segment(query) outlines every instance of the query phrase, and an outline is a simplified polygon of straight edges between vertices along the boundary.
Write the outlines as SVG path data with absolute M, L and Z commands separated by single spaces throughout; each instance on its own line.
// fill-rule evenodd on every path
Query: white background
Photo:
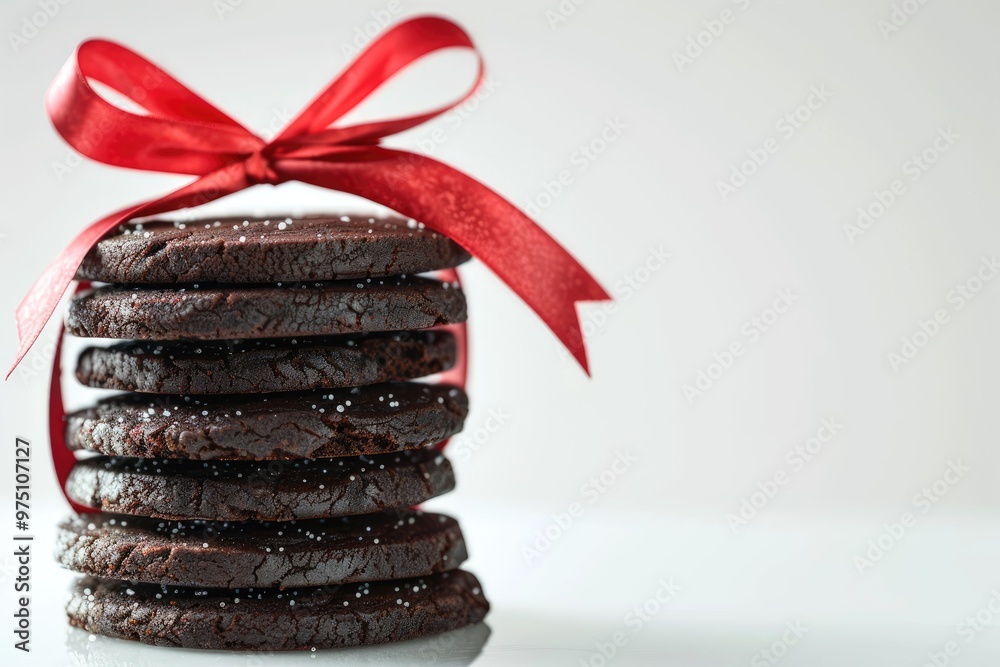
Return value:
M 993 665 L 1000 654 L 999 634 L 988 627 L 967 643 L 958 626 L 1000 590 L 996 421 L 1000 287 L 989 282 L 959 309 L 954 291 L 1000 250 L 994 191 L 1000 142 L 1000 45 L 995 38 L 1000 6 L 986 0 L 895 0 L 916 13 L 890 28 L 891 0 L 620 1 L 395 2 L 121 2 L 76 0 L 43 21 L 39 2 L 5 2 L 0 13 L 3 102 L 0 240 L 4 277 L 0 347 L 14 357 L 13 307 L 76 229 L 112 210 L 175 187 L 185 179 L 79 162 L 51 129 L 41 103 L 46 87 L 79 40 L 97 35 L 116 39 L 140 51 L 252 128 L 273 132 L 347 63 L 347 46 L 378 18 L 442 12 L 466 26 L 485 56 L 490 84 L 469 108 L 387 142 L 427 152 L 474 175 L 523 207 L 535 203 L 537 219 L 619 297 L 612 313 L 599 304 L 584 306 L 593 378 L 587 379 L 535 316 L 480 263 L 464 269 L 473 337 L 468 434 L 452 443 L 460 488 L 430 505 L 460 517 L 474 557 L 470 562 L 494 604 L 490 638 L 478 664 L 601 664 L 594 645 L 622 630 L 629 639 L 612 664 L 745 665 L 783 636 L 786 622 L 809 628 L 779 662 L 789 665 L 920 665 L 954 639 L 960 652 L 948 664 Z M 3 656 L 32 664 L 168 664 L 177 654 L 68 633 L 61 612 L 68 577 L 49 562 L 52 527 L 64 510 L 46 460 L 45 375 L 53 327 L 2 389 L 4 446 L 19 435 L 34 443 L 34 653 L 15 653 L 4 629 Z M 419 65 L 361 110 L 369 118 L 427 107 L 458 93 L 472 76 L 470 60 L 451 54 Z M 369 209 L 369 205 L 302 185 L 242 192 L 205 213 Z M 11 458 L 3 474 L 2 630 L 12 610 Z M 868 229 L 850 239 L 845 229 L 898 178 L 906 189 Z M 776 474 L 786 482 L 735 532 L 729 515 Z M 894 368 L 890 359 L 941 308 L 948 320 L 907 362 Z M 682 590 L 635 632 L 626 615 L 656 594 L 662 580 Z M 825 418 L 843 427 L 801 468 L 785 457 L 815 434 Z M 754 341 L 742 327 L 770 307 L 780 290 L 794 294 L 794 304 Z M 718 188 L 771 138 L 773 151 L 738 190 L 723 198 Z M 596 497 L 582 487 L 626 452 L 635 461 Z M 408 649 L 299 659 L 421 662 Z M 911 159 L 932 147 L 940 130 L 958 136 L 916 180 Z M 913 500 L 953 465 L 968 470 L 953 484 L 939 484 L 933 505 Z M 745 350 L 721 375 L 709 365 L 738 340 Z M 879 536 L 892 547 L 871 568 L 857 565 Z M 703 370 L 719 377 L 693 401 L 684 393 Z M 212 656 L 218 663 L 264 664 L 293 658 Z M 551 525 L 576 502 L 583 513 L 562 531 Z M 907 511 L 915 518 L 898 539 L 883 535 Z M 655 250 L 671 255 L 665 265 L 646 271 Z M 561 535 L 527 556 L 544 530 Z M 504 415 L 501 428 L 485 436 L 491 413 Z M 794 134 L 781 119 L 798 111 Z

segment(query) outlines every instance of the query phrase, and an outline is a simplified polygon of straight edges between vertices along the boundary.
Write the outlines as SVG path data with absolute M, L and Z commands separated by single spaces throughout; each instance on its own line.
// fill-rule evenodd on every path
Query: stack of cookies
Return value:
M 410 220 L 343 216 L 245 220 L 157 221 L 125 226 L 91 250 L 77 277 L 107 284 L 75 296 L 66 321 L 70 335 L 125 340 L 82 351 L 75 374 L 87 386 L 126 391 L 66 417 L 66 441 L 72 449 L 98 453 L 77 462 L 66 488 L 74 502 L 100 511 L 71 518 L 61 526 L 56 555 L 61 564 L 86 576 L 77 581 L 68 611 L 71 624 L 99 634 L 166 646 L 242 650 L 312 649 L 407 640 L 480 622 L 489 608 L 476 577 L 457 568 L 468 555 L 455 519 L 410 508 L 455 487 L 451 465 L 435 446 L 462 429 L 468 401 L 460 387 L 411 381 L 444 372 L 456 363 L 456 340 L 441 326 L 465 321 L 466 301 L 458 285 L 415 275 L 457 266 L 469 257 L 458 245 Z

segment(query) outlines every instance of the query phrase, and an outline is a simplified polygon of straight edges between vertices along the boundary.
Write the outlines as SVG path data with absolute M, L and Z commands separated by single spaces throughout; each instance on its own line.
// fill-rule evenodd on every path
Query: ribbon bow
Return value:
M 95 160 L 120 167 L 198 176 L 194 181 L 162 197 L 117 211 L 85 228 L 42 275 L 17 308 L 19 348 L 12 372 L 42 331 L 87 252 L 108 232 L 127 220 L 204 204 L 255 185 L 299 181 L 364 197 L 416 220 L 457 242 L 505 281 L 546 323 L 587 372 L 586 353 L 575 305 L 577 301 L 607 300 L 611 298 L 566 250 L 516 207 L 480 182 L 427 156 L 386 148 L 378 143 L 384 138 L 419 125 L 468 100 L 483 80 L 483 61 L 468 35 L 456 24 L 438 17 L 419 17 L 400 23 L 382 34 L 270 142 L 258 137 L 137 53 L 113 42 L 92 39 L 81 44 L 57 76 L 46 96 L 46 109 L 60 135 L 77 151 Z M 455 102 L 423 114 L 340 127 L 331 125 L 405 67 L 429 53 L 455 47 L 473 50 L 478 60 L 478 77 L 467 94 Z M 106 101 L 91 86 L 89 80 L 99 81 L 149 111 L 149 115 L 134 114 Z

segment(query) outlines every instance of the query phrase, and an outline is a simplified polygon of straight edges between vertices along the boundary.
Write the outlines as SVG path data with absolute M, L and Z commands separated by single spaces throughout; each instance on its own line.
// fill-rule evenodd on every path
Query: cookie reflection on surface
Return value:
M 229 665 L 244 667 L 262 666 L 273 658 L 280 658 L 284 664 L 317 664 L 318 657 L 323 665 L 384 665 L 433 664 L 459 667 L 473 664 L 487 643 L 491 633 L 489 626 L 483 622 L 463 628 L 432 636 L 397 643 L 326 650 L 272 653 L 206 651 L 193 649 L 177 649 L 165 650 L 161 647 L 149 646 L 134 642 L 95 635 L 74 627 L 67 628 L 65 645 L 73 667 L 174 667 L 179 659 L 189 657 L 197 660 L 197 664 L 206 664 L 222 667 Z

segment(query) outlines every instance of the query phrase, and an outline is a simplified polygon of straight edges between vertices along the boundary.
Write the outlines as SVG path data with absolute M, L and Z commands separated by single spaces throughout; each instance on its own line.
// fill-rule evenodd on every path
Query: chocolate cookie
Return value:
M 344 215 L 270 219 L 250 218 L 205 219 L 181 222 L 159 220 L 120 226 L 117 234 L 104 238 L 88 253 L 77 273 L 77 278 L 111 283 L 154 284 L 206 282 L 247 283 L 373 277 L 425 272 L 457 266 L 471 257 L 456 243 L 416 222 L 396 217 L 373 217 Z
M 466 321 L 466 301 L 458 284 L 402 276 L 330 282 L 252 286 L 194 286 L 187 288 L 134 288 L 119 285 L 102 287 L 75 295 L 70 304 L 65 326 L 70 334 L 82 337 L 153 340 L 213 340 L 335 335 L 339 334 L 419 329 Z
M 182 460 L 94 457 L 78 462 L 70 473 L 66 488 L 68 495 L 80 504 L 113 513 L 170 519 L 245 520 L 280 520 L 323 518 L 365 514 L 415 505 L 453 489 L 455 482 L 451 465 L 440 452 L 430 448 L 371 457 L 262 462 L 242 461 L 201 462 Z
M 421 576 L 453 569 L 468 557 L 458 522 L 443 515 L 402 510 L 362 516 L 285 522 L 238 522 L 166 521 L 143 517 L 95 514 L 74 517 L 59 525 L 55 557 L 62 566 L 84 574 L 129 581 L 186 586 L 240 588 L 320 586 Z
M 91 387 L 163 394 L 261 393 L 358 386 L 427 376 L 451 368 L 456 360 L 455 338 L 445 331 L 423 331 L 334 338 L 272 339 L 228 342 L 125 342 L 104 348 L 88 347 L 79 357 L 76 374 L 80 382 Z
M 93 407 L 67 415 L 66 438 L 69 449 L 87 449 L 114 456 L 207 460 L 218 459 L 264 460 L 318 458 L 380 454 L 433 445 L 460 431 L 469 408 L 465 392 L 453 386 L 412 383 L 390 383 L 357 388 L 264 396 L 149 396 L 126 394 L 105 399 Z
M 490 607 L 476 578 L 463 570 L 457 570 L 417 579 L 345 586 L 336 589 L 316 588 L 273 590 L 200 590 L 84 578 L 77 583 L 67 609 L 71 624 L 93 633 L 155 645 L 222 650 L 307 650 L 402 641 L 456 629 L 482 621 Z

